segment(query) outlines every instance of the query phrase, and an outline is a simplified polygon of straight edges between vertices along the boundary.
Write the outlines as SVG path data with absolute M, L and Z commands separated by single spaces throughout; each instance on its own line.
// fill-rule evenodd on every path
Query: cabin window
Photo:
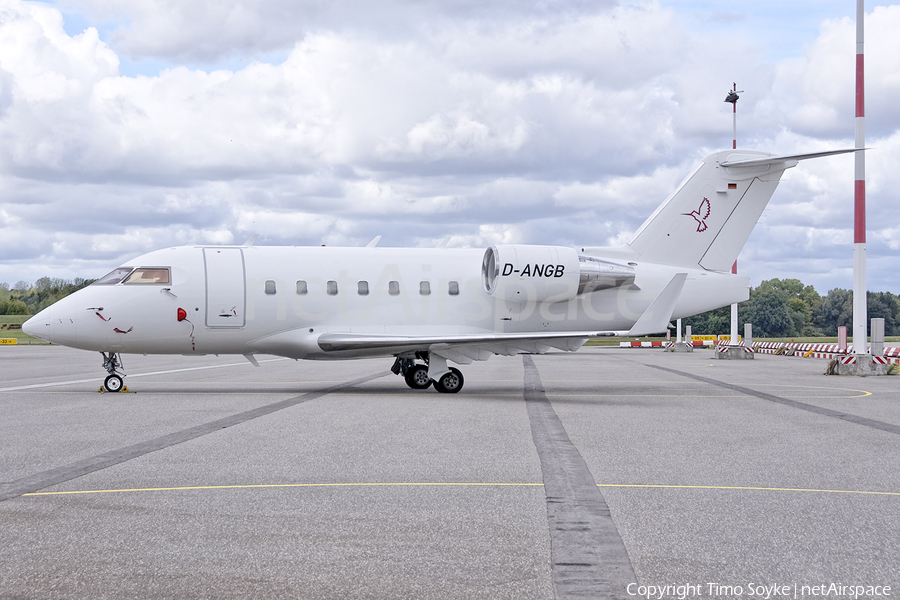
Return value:
M 308 293 L 308 286 L 306 280 L 298 280 L 296 283 L 296 293 L 299 295 L 304 295 Z
M 265 280 L 265 293 L 269 295 L 274 295 L 276 292 L 276 282 L 273 280 Z
M 170 283 L 169 268 L 161 268 L 155 267 L 153 268 L 137 268 L 122 282 L 125 284 L 166 284 Z
M 326 286 L 326 291 L 328 295 L 337 295 L 338 291 L 338 283 L 334 280 L 328 280 Z
M 459 286 L 458 282 L 454 281 L 450 281 L 449 284 L 449 290 L 448 288 L 449 295 L 459 295 Z
M 124 266 L 115 269 L 106 275 L 94 282 L 92 285 L 113 285 L 122 281 L 133 269 L 133 267 Z
M 362 281 L 358 281 L 358 295 L 369 295 L 369 286 L 367 281 Z
M 399 295 L 400 291 L 399 284 L 399 282 L 395 281 L 389 281 L 389 294 L 392 295 Z
M 420 284 L 420 289 L 419 291 L 420 295 L 430 295 L 431 292 L 430 287 L 430 282 L 426 281 L 421 281 Z

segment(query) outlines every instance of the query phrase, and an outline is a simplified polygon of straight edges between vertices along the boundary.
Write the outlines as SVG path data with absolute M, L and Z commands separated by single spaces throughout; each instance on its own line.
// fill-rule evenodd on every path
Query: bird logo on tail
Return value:
M 698 209 L 689 213 L 681 213 L 684 215 L 693 217 L 698 222 L 697 232 L 702 232 L 708 229 L 707 228 L 706 220 L 709 216 L 711 211 L 711 206 L 708 198 L 704 197 Z

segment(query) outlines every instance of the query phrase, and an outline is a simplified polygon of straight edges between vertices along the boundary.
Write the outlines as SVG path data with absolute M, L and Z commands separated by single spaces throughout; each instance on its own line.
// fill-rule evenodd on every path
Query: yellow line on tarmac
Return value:
M 259 484 L 237 485 L 168 487 L 95 490 L 44 492 L 38 492 L 22 494 L 22 496 L 38 496 L 134 492 L 171 491 L 196 490 L 270 488 L 355 487 L 452 487 L 456 486 L 489 487 L 544 486 L 540 483 L 499 483 L 451 482 L 447 483 L 409 482 L 366 482 L 362 483 L 310 483 L 288 484 Z
M 617 488 L 653 488 L 676 489 L 700 489 L 723 490 L 750 490 L 765 491 L 798 492 L 833 493 L 850 494 L 858 494 L 900 496 L 900 492 L 873 491 L 857 490 L 842 490 L 820 489 L 796 488 L 760 487 L 728 486 L 684 485 L 644 484 L 597 484 L 598 487 Z
M 872 392 L 849 388 L 830 387 L 812 386 L 798 385 L 776 384 L 749 383 L 735 384 L 736 385 L 743 385 L 749 387 L 753 386 L 762 387 L 788 387 L 812 389 L 821 389 L 835 391 L 851 391 L 861 393 L 857 396 L 847 396 L 847 398 L 853 398 L 869 396 L 873 395 Z
M 289 488 L 329 488 L 352 487 L 543 487 L 542 483 L 453 482 L 349 482 L 347 483 L 308 483 L 286 484 L 263 484 L 167 487 L 45 492 L 26 493 L 21 496 L 42 496 L 99 494 L 133 492 L 184 491 L 201 490 Z M 873 495 L 900 496 L 900 492 L 853 490 L 735 486 L 644 484 L 643 484 L 596 484 L 601 488 L 639 488 L 714 490 L 743 490 L 789 492 L 826 493 Z

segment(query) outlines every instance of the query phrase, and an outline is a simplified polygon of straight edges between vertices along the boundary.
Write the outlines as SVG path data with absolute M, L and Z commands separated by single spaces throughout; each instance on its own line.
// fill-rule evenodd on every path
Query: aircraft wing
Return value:
M 511 355 L 526 353 L 542 354 L 553 348 L 568 351 L 578 350 L 589 338 L 613 336 L 622 332 L 606 331 L 577 331 L 575 332 L 481 333 L 428 336 L 326 333 L 318 337 L 318 346 L 326 352 L 361 354 L 371 353 L 380 355 L 425 350 L 461 364 L 468 364 L 476 360 L 487 360 L 492 354 Z

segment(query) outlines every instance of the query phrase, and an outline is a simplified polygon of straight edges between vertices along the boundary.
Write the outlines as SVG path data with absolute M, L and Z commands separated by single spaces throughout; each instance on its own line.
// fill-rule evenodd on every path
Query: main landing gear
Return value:
M 103 389 L 108 392 L 122 392 L 124 385 L 123 378 L 125 375 L 119 372 L 123 368 L 123 364 L 119 355 L 113 352 L 108 353 L 101 352 L 103 359 L 103 366 L 109 374 L 104 381 Z
M 456 368 L 450 367 L 450 372 L 443 375 L 438 380 L 434 381 L 434 386 L 436 390 L 442 393 L 457 393 L 462 389 L 464 381 L 462 373 Z
M 416 352 L 415 357 L 425 362 L 417 364 L 413 358 L 398 356 L 391 370 L 394 374 L 402 374 L 407 385 L 413 389 L 426 389 L 433 384 L 437 391 L 443 393 L 457 393 L 462 389 L 464 382 L 464 377 L 458 369 L 446 366 L 446 359 L 436 356 L 432 358 L 428 352 Z M 435 380 L 429 373 L 442 372 Z

